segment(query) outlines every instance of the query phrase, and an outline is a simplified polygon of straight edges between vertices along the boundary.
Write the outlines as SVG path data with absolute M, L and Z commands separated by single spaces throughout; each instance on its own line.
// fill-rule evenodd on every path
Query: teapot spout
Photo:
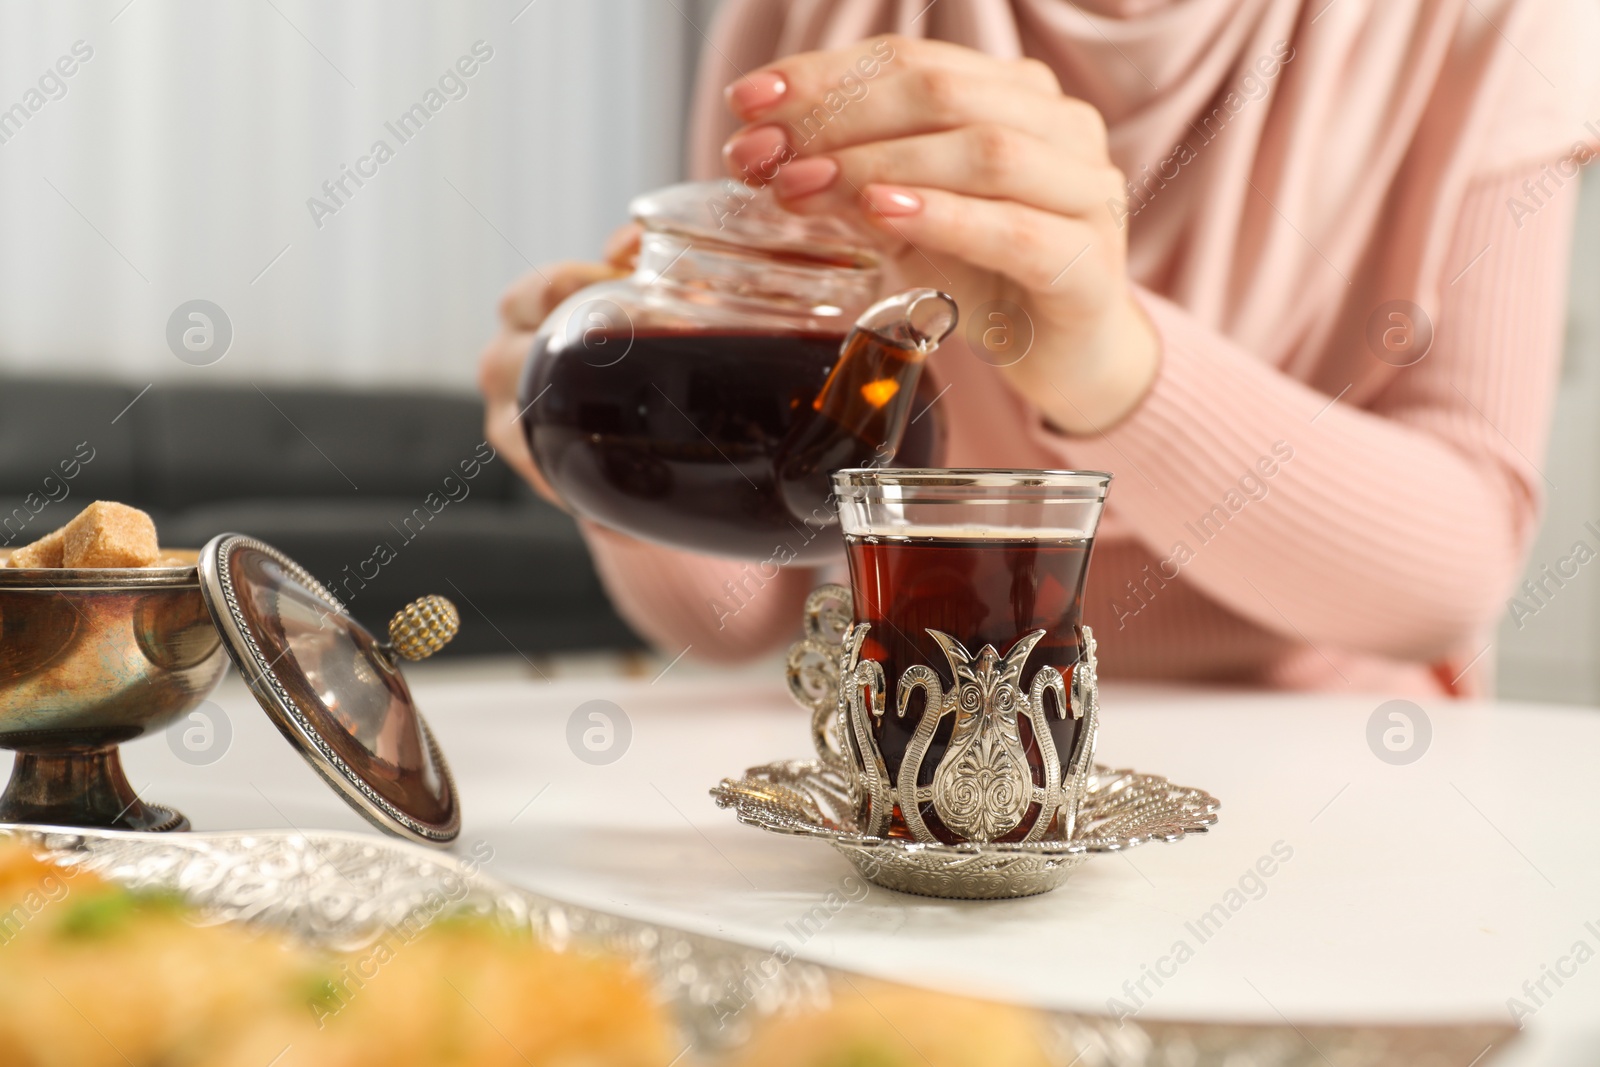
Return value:
M 840 356 L 811 405 L 812 415 L 799 421 L 780 448 L 777 469 L 781 493 L 790 512 L 809 526 L 830 526 L 836 521 L 830 506 L 832 473 L 840 469 L 883 465 L 898 451 L 909 420 L 912 398 L 927 357 L 957 325 L 958 309 L 952 297 L 933 289 L 910 289 L 873 305 L 858 320 L 841 348 Z
M 924 356 L 936 348 L 956 327 L 959 317 L 958 307 L 952 297 L 941 291 L 930 288 L 916 288 L 907 290 L 879 301 L 866 310 L 854 324 L 854 330 L 871 333 L 885 343 L 899 348 L 914 349 Z M 841 355 L 845 359 L 855 338 L 854 334 L 847 340 Z
M 840 357 L 811 405 L 824 422 L 870 445 L 870 454 L 855 457 L 855 465 L 875 465 L 887 461 L 898 447 L 906 425 L 911 398 L 927 357 L 955 328 L 959 315 L 956 303 L 949 295 L 931 288 L 914 288 L 886 298 L 864 311 L 841 346 Z

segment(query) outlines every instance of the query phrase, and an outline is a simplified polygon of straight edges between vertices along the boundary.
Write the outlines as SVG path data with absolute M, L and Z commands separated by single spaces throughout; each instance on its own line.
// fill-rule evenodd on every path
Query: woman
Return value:
M 1576 175 L 1600 132 L 1600 101 L 1589 78 L 1596 43 L 1589 8 L 1512 0 L 933 0 L 728 0 L 706 48 L 691 148 L 695 172 L 767 179 L 787 209 L 846 217 L 886 248 L 903 282 L 949 289 L 967 313 L 1033 335 L 1027 356 L 1006 366 L 953 340 L 931 358 L 954 465 L 1106 469 L 1118 476 L 1098 541 L 1084 618 L 1098 630 L 1106 675 L 1431 695 L 1484 693 L 1491 657 L 1482 654 L 1536 527 L 1544 481 L 1540 471 L 1560 350 Z M 662 648 L 726 660 L 761 653 L 789 640 L 814 574 L 792 569 L 756 589 L 740 564 L 658 548 L 586 525 L 597 566 L 623 614 Z M 502 304 L 504 329 L 483 357 L 490 437 L 533 482 L 539 479 L 514 428 L 515 380 L 533 330 L 551 306 L 606 268 L 573 264 L 514 284 Z

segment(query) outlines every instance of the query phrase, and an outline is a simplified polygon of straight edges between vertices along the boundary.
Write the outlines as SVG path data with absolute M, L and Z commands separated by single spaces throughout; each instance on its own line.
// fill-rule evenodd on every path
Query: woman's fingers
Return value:
M 501 330 L 480 355 L 478 383 L 485 400 L 485 437 L 501 456 L 545 498 L 560 506 L 560 500 L 540 475 L 523 435 L 518 400 L 521 379 L 537 327 L 557 304 L 584 286 L 624 274 L 619 265 L 569 262 L 530 272 L 510 285 L 501 299 Z M 626 233 L 623 228 L 608 245 L 608 255 L 618 261 L 630 257 L 637 246 L 637 233 Z
M 642 235 L 642 228 L 638 223 L 630 222 L 620 226 L 608 237 L 603 250 L 605 262 L 616 270 L 631 272 L 635 265 Z
M 978 124 L 1008 125 L 1052 142 L 1087 162 L 1104 162 L 1108 153 L 1105 124 L 1093 106 L 1061 94 L 1052 81 L 1048 91 L 1027 84 L 1015 65 L 978 56 L 978 63 L 952 64 L 942 52 L 936 59 L 885 67 L 874 80 L 848 79 L 831 88 L 815 89 L 787 85 L 779 102 L 759 113 L 759 120 L 730 139 L 726 153 L 730 172 L 739 177 L 768 178 L 757 165 L 776 156 L 811 156 L 853 145 Z M 954 52 L 971 58 L 970 50 L 956 48 Z M 838 52 L 811 55 L 836 58 Z
M 615 230 L 605 244 L 605 263 L 565 262 L 532 271 L 512 283 L 503 295 L 500 304 L 501 331 L 484 349 L 479 362 L 479 388 L 485 399 L 485 437 L 501 456 L 549 502 L 565 507 L 539 473 L 524 436 L 519 399 L 520 384 L 537 327 L 562 300 L 590 284 L 629 274 L 638 253 L 641 231 L 636 223 L 628 223 Z
M 838 214 L 862 207 L 861 190 L 870 184 L 929 186 L 969 196 L 1010 200 L 1048 212 L 1085 217 L 1100 211 L 1110 220 L 1109 201 L 1123 194 L 1123 175 L 1108 164 L 1089 164 L 1054 145 L 1003 125 L 981 124 L 943 132 L 896 139 L 840 150 L 829 156 L 796 161 L 779 170 L 772 183 L 773 190 L 788 209 L 802 213 Z
M 1112 227 L 1098 227 L 1087 222 L 1016 203 L 966 196 L 935 188 L 872 184 L 862 190 L 870 209 L 865 214 L 878 226 L 924 255 L 948 255 L 1009 278 L 1024 289 L 1039 293 L 1055 291 L 1064 302 L 1090 308 L 1104 299 L 1122 274 L 1123 265 Z
M 1027 92 L 986 79 L 957 88 L 956 83 L 930 92 L 929 84 L 942 84 L 945 74 L 922 73 L 892 78 L 834 112 L 823 103 L 795 111 L 793 118 L 764 122 L 737 132 L 724 146 L 724 160 L 730 174 L 745 180 L 768 181 L 788 160 L 826 154 L 852 146 L 972 126 L 1004 126 L 1052 144 L 1074 158 L 1091 165 L 1108 163 L 1107 135 L 1098 111 L 1075 99 Z
M 732 112 L 747 122 L 766 117 L 785 101 L 819 99 L 829 92 L 847 90 L 853 81 L 872 81 L 887 68 L 940 65 L 971 75 L 1003 76 L 1021 86 L 1060 92 L 1058 83 L 1045 65 L 1033 60 L 1013 61 L 1000 60 L 973 49 L 944 42 L 888 35 L 866 39 L 841 49 L 792 54 L 740 77 L 725 88 L 725 99 Z
M 547 499 L 559 503 L 539 473 L 527 445 L 521 425 L 518 395 L 520 381 L 534 335 L 533 331 L 504 330 L 491 341 L 482 354 L 479 366 L 479 387 L 485 399 L 484 429 L 487 441 L 507 463 Z
M 511 402 L 515 399 L 533 335 L 533 331 L 506 329 L 497 334 L 484 349 L 479 359 L 478 382 L 480 390 L 487 402 Z
M 544 479 L 533 458 L 524 433 L 518 395 L 518 386 L 533 336 L 532 332 L 502 333 L 485 350 L 480 365 L 479 383 L 485 397 L 484 431 L 486 440 L 507 463 L 542 497 L 558 507 L 565 509 L 565 505 Z
M 500 305 L 501 324 L 511 329 L 528 330 L 536 329 L 553 308 L 568 296 L 585 286 L 620 276 L 623 272 L 620 267 L 609 264 L 578 262 L 563 262 L 530 272 L 515 281 L 503 294 Z M 624 254 L 626 249 L 619 246 L 618 255 Z

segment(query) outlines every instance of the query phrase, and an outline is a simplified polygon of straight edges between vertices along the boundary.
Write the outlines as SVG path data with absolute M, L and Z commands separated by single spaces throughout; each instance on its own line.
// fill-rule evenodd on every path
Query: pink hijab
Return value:
M 1474 177 L 1525 165 L 1562 160 L 1600 141 L 1600 36 L 1592 0 L 1024 0 L 727 0 L 706 53 L 690 149 L 697 176 L 720 174 L 719 147 L 736 125 L 721 106 L 721 86 L 783 54 L 841 46 L 884 31 L 965 44 L 1002 58 L 1035 57 L 1052 67 L 1066 92 L 1096 105 L 1107 119 L 1114 162 L 1142 189 L 1130 198 L 1130 270 L 1135 281 L 1165 296 L 1269 363 L 1331 394 L 1350 382 L 1349 366 L 1322 375 L 1324 353 L 1360 338 L 1367 310 L 1398 298 L 1436 308 L 1449 238 L 1465 189 Z M 1397 371 L 1376 360 L 1366 360 L 1348 400 L 1360 406 Z

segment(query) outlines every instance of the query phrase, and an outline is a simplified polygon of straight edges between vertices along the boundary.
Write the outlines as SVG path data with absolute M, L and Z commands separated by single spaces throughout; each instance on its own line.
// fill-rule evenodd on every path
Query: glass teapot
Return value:
M 956 326 L 956 304 L 938 290 L 913 289 L 876 302 L 883 278 L 878 260 L 841 221 L 786 213 L 765 193 L 728 181 L 677 185 L 636 198 L 630 211 L 643 228 L 635 273 L 582 289 L 553 310 L 537 332 L 521 385 L 522 420 L 533 457 L 550 485 L 577 514 L 645 540 L 729 557 L 784 563 L 838 558 L 842 552 L 828 479 L 834 469 L 877 465 L 930 466 L 942 458 L 942 423 L 921 372 L 926 356 Z

